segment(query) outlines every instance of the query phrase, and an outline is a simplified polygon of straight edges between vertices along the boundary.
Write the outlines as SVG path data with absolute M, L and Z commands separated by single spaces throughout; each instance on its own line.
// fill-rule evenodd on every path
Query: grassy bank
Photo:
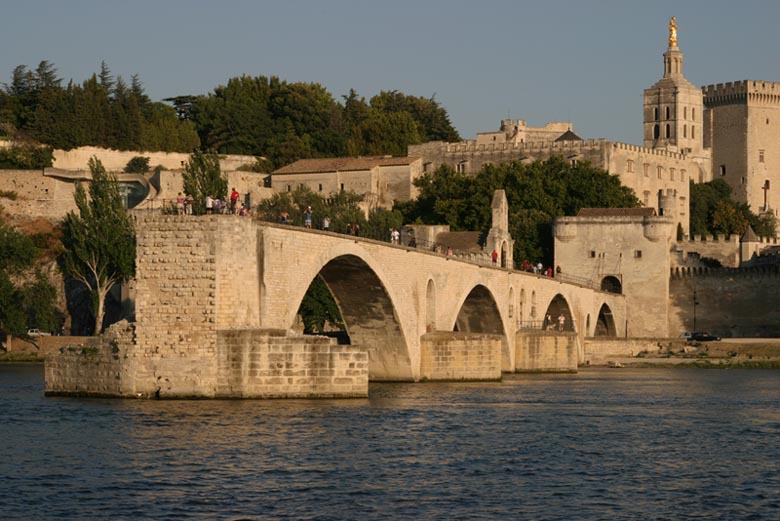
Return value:
M 40 357 L 35 354 L 31 353 L 16 353 L 0 352 L 0 363 L 44 363 L 44 358 Z

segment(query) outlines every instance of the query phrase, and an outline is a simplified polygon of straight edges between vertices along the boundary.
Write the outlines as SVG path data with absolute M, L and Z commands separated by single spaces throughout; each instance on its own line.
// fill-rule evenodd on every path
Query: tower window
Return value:
M 642 250 L 635 250 L 634 253 L 634 258 L 642 258 Z
M 684 119 L 687 119 L 687 107 L 684 107 Z
M 687 138 L 687 125 L 684 125 L 683 128 L 683 137 L 686 138 Z
M 657 107 L 656 106 L 653 110 L 654 112 L 654 120 L 657 121 L 659 120 L 659 112 Z
M 671 126 L 668 124 L 667 123 L 665 130 L 665 136 L 666 138 L 670 138 L 671 136 Z
M 669 173 L 670 171 L 670 181 L 674 181 L 675 179 L 675 170 L 674 168 L 670 168 Z
M 659 126 L 657 123 L 655 126 L 654 124 L 653 137 L 654 139 L 658 139 L 660 136 L 660 131 Z
M 691 127 L 691 138 L 694 139 L 695 139 L 695 128 L 693 124 Z
M 647 163 L 644 163 L 643 167 L 644 173 L 644 177 L 649 177 L 649 166 L 651 166 Z
M 741 177 L 741 184 L 744 185 L 745 183 L 745 177 L 743 177 L 745 176 Z
M 319 184 L 318 187 L 319 192 L 322 192 L 323 188 L 323 185 L 321 184 Z
M 764 163 L 765 153 L 765 151 L 763 150 L 759 150 L 759 161 L 760 163 Z
M 696 118 L 695 117 L 695 108 L 692 108 L 692 116 L 691 118 L 694 122 Z M 693 135 L 692 136 L 693 138 Z
M 663 167 L 659 166 L 657 168 L 657 175 L 658 179 L 662 179 L 663 171 Z
M 681 169 L 680 174 L 680 180 L 681 182 L 685 182 L 686 178 L 686 171 L 685 169 Z
M 726 166 L 725 164 L 721 164 L 719 167 L 719 172 L 721 176 L 726 176 Z
M 634 164 L 633 160 L 627 160 L 626 168 L 628 173 L 633 173 L 634 169 Z
M 670 119 L 670 107 L 667 106 L 666 109 L 666 118 L 667 120 Z
M 596 256 L 596 252 L 593 250 L 592 249 L 589 253 L 589 257 L 591 258 L 595 258 Z
M 291 192 L 291 185 L 287 185 L 287 192 Z

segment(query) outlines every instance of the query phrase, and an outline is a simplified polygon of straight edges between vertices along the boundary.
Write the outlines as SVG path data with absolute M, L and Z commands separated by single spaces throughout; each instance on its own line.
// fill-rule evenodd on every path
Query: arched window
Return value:
M 694 139 L 695 139 L 695 128 L 692 124 L 691 129 L 691 138 Z
M 692 120 L 694 121 L 696 120 L 695 115 L 696 111 L 695 113 L 695 108 L 692 108 Z
M 656 124 L 655 126 L 654 124 L 653 137 L 654 139 L 658 139 L 660 136 L 660 129 L 658 124 Z
M 667 106 L 666 109 L 666 118 L 667 120 L 670 119 L 670 107 Z
M 601 290 L 606 291 L 611 293 L 622 294 L 622 285 L 619 279 L 613 276 L 607 276 L 602 280 L 601 285 Z
M 687 107 L 684 107 L 684 119 L 687 119 Z
M 653 109 L 654 115 L 654 120 L 657 121 L 659 120 L 659 114 L 658 107 L 656 107 Z
M 686 138 L 687 138 L 687 125 L 684 125 L 683 128 L 683 137 Z
M 670 124 L 667 124 L 665 130 L 665 136 L 666 138 L 670 138 L 671 136 L 671 128 Z

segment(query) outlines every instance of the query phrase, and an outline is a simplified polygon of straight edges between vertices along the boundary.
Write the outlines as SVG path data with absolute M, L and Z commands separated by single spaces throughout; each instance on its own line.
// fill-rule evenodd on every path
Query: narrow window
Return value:
M 683 168 L 680 172 L 680 180 L 681 182 L 685 182 L 686 178 L 686 170 L 684 169 Z
M 691 129 L 691 138 L 694 139 L 695 139 L 695 128 L 692 124 Z
M 287 185 L 287 191 L 290 192 L 291 192 L 291 185 Z
M 642 251 L 640 250 L 635 250 L 634 253 L 634 258 L 638 258 L 637 259 L 642 257 Z
M 596 256 L 596 252 L 593 250 L 591 250 L 589 254 L 590 258 L 595 258 Z
M 340 190 L 343 192 L 345 190 L 345 186 L 344 183 L 341 183 L 340 186 Z
M 696 120 L 695 116 L 696 112 L 695 113 L 695 108 L 692 108 L 692 118 L 690 118 L 694 121 Z
M 759 150 L 759 161 L 760 163 L 764 163 L 765 153 L 765 151 L 763 150 Z
M 667 124 L 665 130 L 665 136 L 666 138 L 670 138 L 671 136 L 671 128 L 670 124 Z
M 687 125 L 684 125 L 683 128 L 683 137 L 686 138 L 687 138 Z
M 644 177 L 649 177 L 649 166 L 651 166 L 647 163 L 644 163 L 643 166 L 644 173 Z
M 675 179 L 675 170 L 674 168 L 670 168 L 669 173 L 670 171 L 670 181 L 674 181 Z
M 654 124 L 653 137 L 654 139 L 658 139 L 660 136 L 660 129 L 658 124 L 656 124 L 655 126 Z
M 670 119 L 670 107 L 667 106 L 666 109 L 666 118 L 667 120 Z
M 741 184 L 744 185 L 745 183 L 745 177 L 743 177 L 745 176 L 741 177 Z
M 726 174 L 726 166 L 725 164 L 721 164 L 719 167 L 719 171 L 721 176 L 725 176 Z
M 319 192 L 322 192 L 323 188 L 323 185 L 321 184 L 319 184 L 318 187 Z
M 653 109 L 654 113 L 654 120 L 657 121 L 659 120 L 659 114 L 658 107 L 656 107 Z
M 662 179 L 663 167 L 659 166 L 657 168 L 657 175 L 658 179 Z
M 634 164 L 633 160 L 627 160 L 627 172 L 629 173 L 633 173 L 633 164 Z
M 684 107 L 684 119 L 687 119 L 687 107 Z

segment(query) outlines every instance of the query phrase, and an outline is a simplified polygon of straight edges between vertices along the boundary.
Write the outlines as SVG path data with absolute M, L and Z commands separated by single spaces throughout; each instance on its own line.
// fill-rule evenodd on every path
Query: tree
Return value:
M 134 276 L 136 243 L 133 223 L 125 209 L 115 176 L 108 173 L 97 158 L 93 157 L 88 160 L 92 178 L 87 192 L 81 184 L 77 185 L 74 197 L 78 212 L 68 212 L 63 224 L 63 244 L 65 248 L 61 261 L 64 274 L 86 286 L 91 294 L 95 320 L 94 335 L 102 331 L 105 299 L 108 292 L 115 284 L 125 282 Z
M 224 198 L 227 194 L 227 179 L 221 172 L 219 159 L 218 155 L 211 153 L 204 153 L 196 149 L 185 165 L 185 170 L 183 176 L 184 192 L 193 198 L 196 213 L 203 213 L 205 209 L 205 198 L 209 195 L 216 198 Z

